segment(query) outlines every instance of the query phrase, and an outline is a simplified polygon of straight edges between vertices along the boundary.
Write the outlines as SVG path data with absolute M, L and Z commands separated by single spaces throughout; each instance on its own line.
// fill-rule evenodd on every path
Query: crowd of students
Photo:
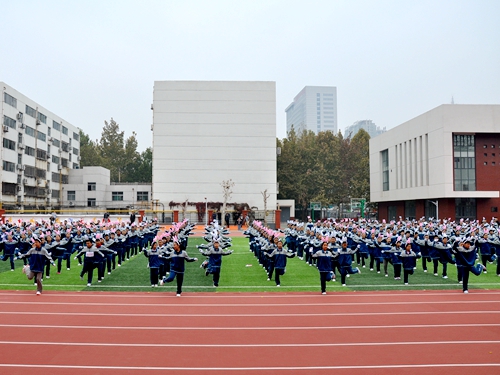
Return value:
M 383 273 L 385 277 L 389 277 L 389 266 L 392 266 L 394 280 L 403 280 L 404 285 L 409 285 L 409 278 L 417 268 L 417 260 L 421 261 L 423 272 L 427 273 L 429 263 L 434 276 L 439 276 L 439 268 L 441 264 L 441 276 L 447 280 L 448 263 L 457 267 L 457 282 L 462 284 L 463 292 L 468 293 L 469 274 L 479 275 L 487 272 L 487 266 L 497 261 L 496 274 L 500 277 L 500 265 L 496 254 L 500 249 L 500 225 L 495 217 L 491 221 L 463 220 L 458 221 L 427 219 L 417 220 L 402 220 L 389 222 L 370 220 L 326 220 L 313 223 L 310 218 L 308 222 L 288 221 L 285 231 L 274 231 L 256 220 L 245 233 L 249 239 L 250 248 L 266 271 L 270 280 L 277 263 L 283 271 L 286 264 L 286 257 L 296 256 L 311 266 L 316 266 L 319 272 L 322 293 L 326 295 L 326 283 L 337 279 L 337 270 L 340 275 L 342 285 L 346 286 L 348 276 L 361 273 L 361 268 L 369 267 L 371 272 Z M 279 277 L 276 277 L 276 286 L 280 285 Z M 288 250 L 282 250 L 285 243 Z M 352 266 L 355 261 L 357 267 Z

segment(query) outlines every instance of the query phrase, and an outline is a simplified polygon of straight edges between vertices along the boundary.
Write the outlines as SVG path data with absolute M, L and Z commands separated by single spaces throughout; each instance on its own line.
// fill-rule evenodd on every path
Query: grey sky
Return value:
M 500 104 L 500 0 L 464 0 L 302 1 L 236 1 L 104 1 L 55 1 L 0 0 L 0 79 L 84 131 L 94 139 L 100 138 L 103 122 L 113 117 L 128 136 L 137 131 L 140 151 L 151 146 L 152 94 L 154 80 L 254 80 L 277 81 L 277 136 L 283 138 L 286 131 L 285 109 L 305 85 L 337 86 L 339 123 L 340 130 L 360 119 L 372 119 L 378 126 L 391 128 L 441 104 L 450 103 L 452 95 L 459 104 Z

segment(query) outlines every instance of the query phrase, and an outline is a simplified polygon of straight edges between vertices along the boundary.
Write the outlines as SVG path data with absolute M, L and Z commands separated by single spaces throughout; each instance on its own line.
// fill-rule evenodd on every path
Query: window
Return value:
M 387 149 L 381 152 L 382 166 L 382 183 L 383 191 L 388 191 L 389 189 L 389 166 L 388 151 Z
M 498 207 L 491 207 L 491 212 L 498 212 Z
M 73 133 L 73 139 L 76 139 L 74 140 L 79 141 L 79 134 L 74 132 Z
M 67 184 L 69 183 L 69 179 L 68 175 L 61 174 L 60 177 L 61 175 L 61 183 L 63 184 Z
M 35 168 L 35 177 L 45 179 L 46 177 L 46 171 L 43 169 Z
M 112 201 L 123 201 L 123 192 L 112 192 Z
M 11 105 L 13 107 L 17 108 L 17 99 L 5 92 L 4 93 L 4 102 L 7 104 Z
M 60 141 L 57 139 L 53 138 L 52 140 L 52 144 L 56 147 L 60 147 Z
M 3 160 L 3 169 L 4 171 L 15 172 L 15 165 L 14 163 Z
M 78 155 L 79 155 L 79 150 L 77 148 L 73 147 L 72 152 L 73 150 L 73 154 Z
M 26 111 L 25 109 L 26 114 L 34 118 L 35 118 L 36 114 L 36 110 L 31 107 L 27 105 L 26 106 Z
M 47 118 L 47 116 L 39 112 L 38 113 L 38 118 L 42 123 L 46 124 Z
M 96 183 L 94 182 L 88 182 L 88 191 L 95 191 L 96 189 Z
M 87 207 L 96 207 L 96 199 L 94 198 L 88 198 L 87 201 Z
M 52 189 L 52 198 L 59 199 L 60 197 L 60 191 L 56 189 Z
M 40 160 L 46 160 L 47 158 L 47 152 L 44 150 L 40 149 L 36 149 L 36 158 Z
M 455 212 L 456 220 L 462 219 L 466 219 L 475 220 L 476 218 L 476 198 L 455 198 Z
M 4 125 L 6 125 L 14 129 L 16 129 L 16 120 L 13 119 L 9 117 L 4 115 L 3 124 Z
M 67 200 L 70 201 L 75 201 L 76 199 L 76 192 L 74 191 L 67 191 Z
M 26 134 L 31 136 L 34 137 L 35 137 L 35 133 L 36 133 L 35 129 L 29 126 L 26 126 L 25 131 Z
M 139 202 L 140 201 L 148 201 L 148 199 L 149 193 L 146 191 L 137 191 L 137 199 L 135 199 Z
M 474 135 L 465 135 L 453 134 L 454 150 L 453 148 L 454 156 L 454 187 L 455 191 L 476 191 L 475 162 L 475 139 Z
M 15 150 L 15 146 L 16 144 L 15 142 L 10 140 L 6 138 L 3 138 L 3 147 L 11 150 Z
M 68 128 L 64 126 L 62 126 L 62 133 L 66 135 L 68 135 Z
M 51 135 L 51 129 L 49 126 L 48 129 L 47 135 L 50 137 Z
M 22 154 L 18 154 L 18 159 L 17 163 L 20 164 L 22 164 Z
M 77 163 L 73 163 L 73 169 L 79 169 L 79 165 Z
M 62 167 L 68 167 L 68 159 L 64 158 L 61 158 L 61 163 Z
M 56 164 L 59 164 L 60 158 L 58 156 L 52 155 L 52 162 Z
M 36 171 L 35 167 L 31 166 L 25 165 L 24 175 L 27 177 L 35 177 L 35 173 Z
M 53 126 L 54 130 L 60 131 L 60 127 L 61 127 L 60 123 L 59 123 L 55 121 L 53 121 Z
M 69 146 L 70 145 L 66 142 L 62 141 L 61 145 L 61 149 L 66 152 L 68 152 Z
M 45 142 L 46 140 L 46 134 L 42 132 L 38 131 L 37 132 L 37 138 L 40 140 Z
M 25 151 L 23 152 L 27 155 L 31 156 L 35 156 L 35 149 L 29 146 L 25 146 Z

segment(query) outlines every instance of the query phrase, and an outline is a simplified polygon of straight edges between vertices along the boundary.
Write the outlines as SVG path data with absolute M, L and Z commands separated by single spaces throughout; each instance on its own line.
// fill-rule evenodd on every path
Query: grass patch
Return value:
M 319 292 L 320 288 L 318 271 L 297 258 L 288 259 L 286 274 L 281 277 L 281 287 L 277 288 L 273 280 L 267 282 L 267 274 L 249 250 L 247 238 L 233 238 L 233 254 L 223 258 L 219 288 L 213 288 L 211 275 L 205 276 L 204 270 L 199 267 L 204 258 L 194 246 L 205 242 L 202 238 L 189 238 L 188 254 L 199 258 L 199 262 L 187 263 L 183 291 L 188 292 L 284 292 L 310 291 Z M 43 279 L 44 289 L 49 290 L 79 291 L 86 290 L 109 291 L 175 292 L 175 282 L 156 288 L 151 288 L 146 258 L 140 253 L 114 270 L 111 275 L 106 275 L 102 283 L 97 283 L 97 271 L 94 269 L 94 279 L 92 287 L 86 287 L 86 276 L 83 282 L 79 276 L 81 269 L 76 260 L 72 260 L 71 270 L 67 272 L 65 261 L 60 275 L 56 274 L 57 268 L 52 266 L 50 279 Z M 414 275 L 410 276 L 409 286 L 404 286 L 402 280 L 393 280 L 393 268 L 389 264 L 389 277 L 384 277 L 383 272 L 379 274 L 366 268 L 361 268 L 362 275 L 352 275 L 347 280 L 347 287 L 340 286 L 340 276 L 336 275 L 339 281 L 328 283 L 327 290 L 347 291 L 352 290 L 398 290 L 461 289 L 461 285 L 457 284 L 456 267 L 448 265 L 448 280 L 423 272 L 420 260 Z M 18 259 L 15 272 L 11 272 L 9 261 L 0 262 L 0 289 L 9 290 L 34 290 L 34 286 L 21 271 L 23 262 Z M 471 289 L 500 289 L 500 277 L 496 276 L 496 265 L 488 264 L 488 273 L 477 277 L 471 274 L 469 282 Z

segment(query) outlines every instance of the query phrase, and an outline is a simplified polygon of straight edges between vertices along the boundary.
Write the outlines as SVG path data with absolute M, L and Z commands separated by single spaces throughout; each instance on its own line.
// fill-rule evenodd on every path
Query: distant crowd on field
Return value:
M 254 221 L 245 233 L 249 237 L 250 249 L 267 272 L 268 280 L 272 279 L 274 272 L 276 285 L 280 287 L 280 278 L 285 272 L 287 258 L 296 256 L 311 266 L 316 266 L 319 270 L 322 293 L 326 294 L 326 281 L 335 281 L 338 271 L 343 287 L 350 275 L 361 273 L 361 268 L 369 267 L 370 271 L 381 273 L 381 266 L 385 277 L 389 277 L 389 265 L 392 266 L 394 280 L 401 280 L 402 275 L 405 286 L 409 284 L 409 276 L 413 274 L 417 266 L 417 259 L 421 260 L 423 272 L 428 273 L 428 263 L 433 276 L 439 276 L 439 269 L 441 265 L 441 276 L 446 279 L 448 264 L 456 265 L 457 271 L 458 283 L 462 284 L 464 293 L 468 293 L 469 271 L 477 276 L 487 272 L 487 265 L 497 261 L 496 274 L 500 277 L 500 266 L 497 255 L 500 250 L 500 224 L 497 218 L 477 220 L 461 220 L 457 222 L 450 220 L 427 219 L 390 221 L 364 220 L 355 221 L 351 219 L 334 220 L 330 219 L 314 222 L 309 217 L 307 223 L 294 220 L 288 221 L 286 230 L 278 231 L 268 228 L 258 221 Z

